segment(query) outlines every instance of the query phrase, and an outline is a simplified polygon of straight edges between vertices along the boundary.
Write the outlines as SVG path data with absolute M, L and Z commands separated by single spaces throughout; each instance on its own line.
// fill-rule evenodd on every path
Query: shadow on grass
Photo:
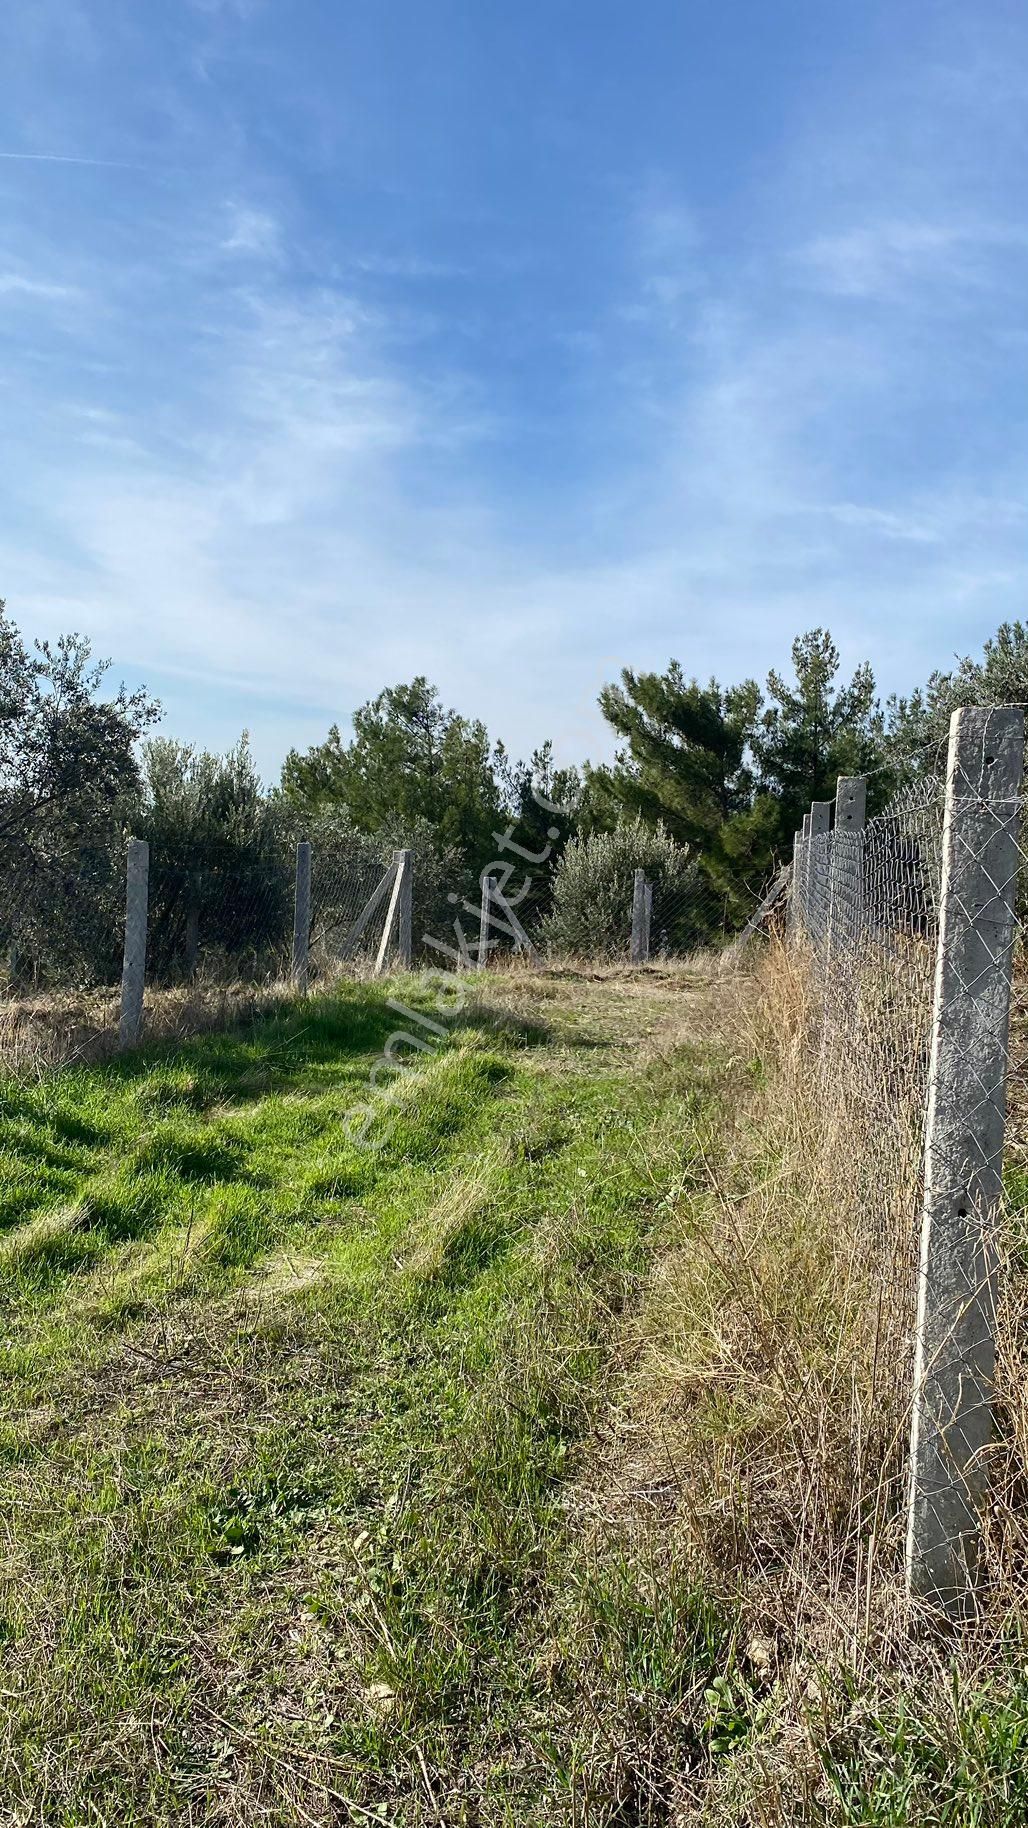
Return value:
M 479 1003 L 454 1018 L 446 1026 L 452 1039 L 464 1033 L 485 1031 L 512 1045 L 528 1049 L 552 1044 L 555 1038 L 555 1029 L 537 1018 L 528 1018 L 521 1014 L 487 1003 Z
M 184 1083 L 152 1086 L 153 1101 L 179 1102 L 197 1112 L 214 1103 L 242 1104 L 302 1087 L 309 1073 L 380 1052 L 397 1026 L 397 1018 L 377 995 L 372 997 L 358 985 L 358 996 L 316 998 L 281 1015 L 260 1017 L 233 1030 L 205 1034 L 182 1041 L 159 1042 L 120 1056 L 89 1074 L 91 1079 L 100 1078 L 113 1087 L 132 1087 L 153 1079 L 165 1067 Z M 192 1072 L 199 1083 L 188 1082 Z
M 87 1200 L 89 1208 L 55 1236 L 39 1235 L 21 1267 L 51 1285 L 60 1272 L 90 1265 L 99 1233 L 110 1243 L 146 1236 L 193 1197 L 190 1189 L 226 1187 L 241 1182 L 271 1198 L 283 1172 L 282 1161 L 303 1152 L 303 1109 L 278 1105 L 277 1100 L 332 1094 L 366 1099 L 373 1066 L 397 1031 L 417 1024 L 387 1002 L 393 986 L 356 984 L 281 1011 L 257 1016 L 228 1031 L 154 1043 L 106 1062 L 67 1068 L 35 1086 L 0 1080 L 0 1140 L 7 1144 L 0 1179 L 0 1233 L 8 1234 L 62 1202 Z M 439 1156 L 467 1129 L 476 1109 L 507 1082 L 514 1067 L 489 1052 L 491 1035 L 502 1045 L 543 1045 L 550 1037 L 545 1025 L 516 1019 L 500 1008 L 478 1005 L 443 1021 L 444 1037 L 419 1029 L 434 1040 L 430 1054 L 402 1049 L 412 1093 L 393 1114 L 388 1148 L 346 1168 L 346 1195 L 365 1198 L 380 1176 Z M 421 1065 L 467 1043 L 466 1065 L 452 1084 L 434 1080 L 422 1097 L 415 1088 Z M 266 1101 L 268 1115 L 239 1135 L 219 1120 Z M 402 991 L 403 1002 L 434 1022 L 436 1005 L 416 983 Z M 327 1120 L 311 1129 L 312 1163 Z M 341 1163 L 332 1162 L 333 1197 L 340 1197 Z

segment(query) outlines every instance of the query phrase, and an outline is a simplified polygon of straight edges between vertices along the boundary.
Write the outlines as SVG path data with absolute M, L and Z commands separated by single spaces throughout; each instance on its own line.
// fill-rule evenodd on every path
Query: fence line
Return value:
M 137 1045 L 142 1029 L 147 941 L 148 907 L 149 847 L 145 841 L 130 839 L 127 852 L 125 933 L 119 1032 L 119 1044 L 124 1049 Z
M 652 887 L 647 881 L 644 869 L 637 869 L 634 876 L 632 918 L 630 944 L 630 959 L 633 964 L 643 964 L 650 958 L 650 930 L 652 907 Z
M 1025 862 L 1024 717 L 1017 708 L 966 709 L 953 715 L 945 790 L 933 778 L 912 786 L 872 820 L 866 820 L 866 782 L 860 777 L 841 777 L 829 823 L 829 802 L 815 802 L 795 840 L 788 927 L 790 941 L 814 982 L 818 1029 L 815 1069 L 879 1140 L 872 1165 L 885 1182 L 867 1190 L 871 1212 L 881 1217 L 882 1276 L 898 1273 L 885 1252 L 888 1227 L 897 1239 L 900 1306 L 907 1305 L 914 1348 L 908 1391 L 910 1422 L 906 1565 L 908 1594 L 960 1621 L 977 1611 L 985 1578 L 984 1534 L 996 1385 L 997 1271 L 1007 1087 L 1019 1069 L 1023 1035 L 1019 1025 L 1012 1064 L 1010 1013 L 1023 928 L 1017 896 L 1019 868 Z M 910 1275 L 903 1273 L 904 1232 L 909 1240 Z M 920 1204 L 920 1256 L 914 1254 Z
M 293 982 L 303 994 L 308 988 L 311 919 L 312 861 L 312 846 L 307 840 L 297 844 L 296 857 L 292 969 Z
M 947 775 L 938 944 L 925 1148 L 925 1185 L 916 1328 L 907 1568 L 910 1590 L 958 1617 L 973 1609 L 978 1580 L 980 1521 L 986 1491 L 985 1452 L 991 1436 L 996 1337 L 997 1219 L 1001 1196 L 1024 722 L 1019 709 L 962 710 L 954 714 Z

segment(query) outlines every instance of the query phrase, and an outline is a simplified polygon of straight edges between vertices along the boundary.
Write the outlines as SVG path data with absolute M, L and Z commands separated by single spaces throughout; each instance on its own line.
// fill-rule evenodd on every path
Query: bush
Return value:
M 611 958 L 626 955 L 629 950 L 635 870 L 643 867 L 654 891 L 654 912 L 651 927 L 651 949 L 673 952 L 688 951 L 711 936 L 710 891 L 698 866 L 662 826 L 651 832 L 640 823 L 619 824 L 613 831 L 571 839 L 554 872 L 552 909 L 542 928 L 550 951 Z
M 245 737 L 226 755 L 215 755 L 163 737 L 146 744 L 143 761 L 143 805 L 135 822 L 136 835 L 150 842 L 148 964 L 151 977 L 164 982 L 192 973 L 199 961 L 229 964 L 239 974 L 256 977 L 280 968 L 291 938 L 294 866 L 279 807 L 265 794 Z

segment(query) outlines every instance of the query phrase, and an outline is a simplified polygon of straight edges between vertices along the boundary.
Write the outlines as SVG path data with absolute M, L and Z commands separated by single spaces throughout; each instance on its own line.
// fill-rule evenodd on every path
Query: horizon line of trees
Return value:
M 661 672 L 626 668 L 599 693 L 599 705 L 617 743 L 609 764 L 558 765 L 551 740 L 522 762 L 489 738 L 485 724 L 450 710 L 425 676 L 385 689 L 354 713 L 348 742 L 334 724 L 322 743 L 287 755 L 278 784 L 268 787 L 259 778 L 246 735 L 221 756 L 154 731 L 162 710 L 148 691 L 110 690 L 107 668 L 78 634 L 29 645 L 0 599 L 0 936 L 15 974 L 96 982 L 117 967 L 123 843 L 127 831 L 150 840 L 154 862 L 154 956 L 167 969 L 195 960 L 198 933 L 224 953 L 270 944 L 288 919 L 290 849 L 299 835 L 320 839 L 340 859 L 415 840 L 439 899 L 445 879 L 471 895 L 478 873 L 500 856 L 532 858 L 538 912 L 546 914 L 546 888 L 569 840 L 613 833 L 628 822 L 671 838 L 731 916 L 742 917 L 777 862 L 790 856 L 793 833 L 812 799 L 831 798 L 838 774 L 869 774 L 871 811 L 883 806 L 902 782 L 940 769 L 950 711 L 960 704 L 1028 703 L 1028 625 L 1004 622 L 977 659 L 967 655 L 908 696 L 880 701 L 869 662 L 842 677 L 838 650 L 827 629 L 812 629 L 792 642 L 790 668 L 730 685 L 691 678 L 676 658 Z

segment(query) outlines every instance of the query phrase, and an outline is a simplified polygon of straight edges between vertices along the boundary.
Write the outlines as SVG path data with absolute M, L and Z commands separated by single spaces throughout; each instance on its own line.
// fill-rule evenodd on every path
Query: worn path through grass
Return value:
M 0 1089 L 0 1442 L 3 1555 L 0 1570 L 0 1821 L 42 1824 L 224 1822 L 569 1823 L 662 1821 L 660 1760 L 681 1766 L 709 1752 L 704 1690 L 728 1657 L 732 1622 L 640 1561 L 632 1568 L 579 1527 L 567 1499 L 619 1365 L 620 1316 L 638 1301 L 670 1202 L 688 1198 L 711 1131 L 725 1066 L 708 1038 L 710 992 L 698 975 L 497 975 L 390 1096 L 386 1139 L 375 1149 L 356 1148 L 343 1126 L 395 1021 L 387 995 L 431 1009 L 424 985 L 354 986 L 242 1032 Z

